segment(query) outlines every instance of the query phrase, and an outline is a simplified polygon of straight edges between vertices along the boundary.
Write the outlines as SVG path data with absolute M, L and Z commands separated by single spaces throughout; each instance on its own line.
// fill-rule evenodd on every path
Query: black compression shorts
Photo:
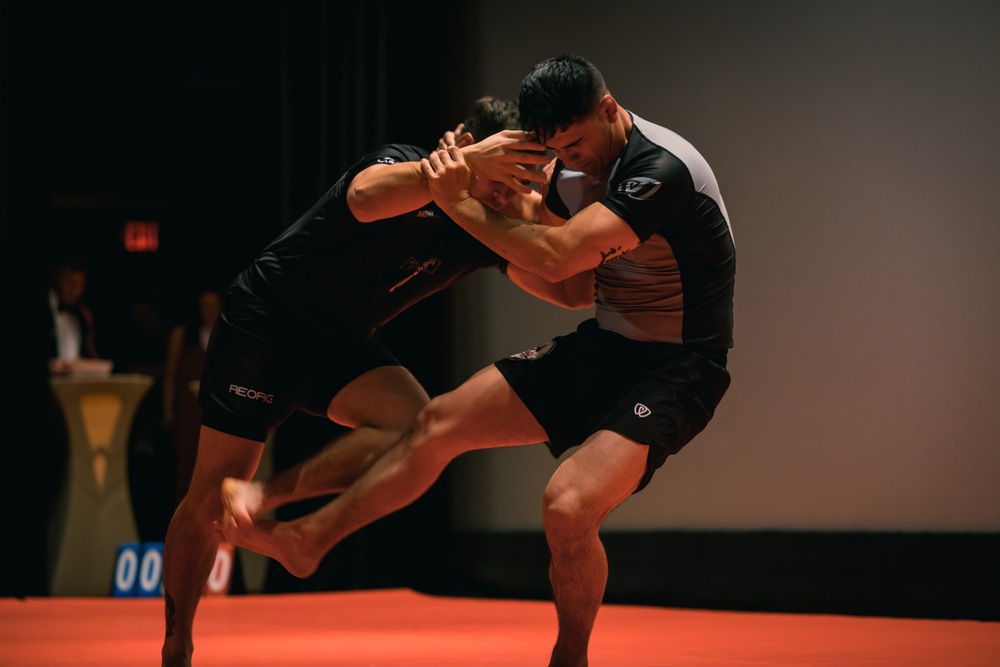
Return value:
M 599 328 L 594 319 L 581 323 L 576 332 L 556 338 L 546 344 L 500 360 L 495 365 L 547 433 L 549 450 L 557 457 L 573 446 L 580 445 L 597 430 L 610 430 L 649 447 L 646 472 L 636 490 L 644 488 L 669 455 L 675 454 L 707 426 L 730 383 L 723 350 L 701 353 L 673 344 L 636 341 Z
M 377 341 L 364 336 L 341 339 L 318 335 L 299 325 L 290 326 L 284 318 L 271 312 L 263 301 L 237 288 L 230 288 L 224 309 L 213 330 L 207 351 L 197 399 L 203 411 L 202 423 L 227 434 L 263 442 L 271 430 L 298 410 L 326 418 L 329 403 L 339 390 L 365 372 L 377 367 L 399 364 L 398 360 Z

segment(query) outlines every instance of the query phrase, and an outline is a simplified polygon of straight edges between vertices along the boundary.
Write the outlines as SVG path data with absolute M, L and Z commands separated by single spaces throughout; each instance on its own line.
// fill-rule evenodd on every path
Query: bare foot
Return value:
M 223 480 L 221 490 L 221 494 L 225 515 L 223 519 L 223 525 L 251 526 L 259 515 L 263 504 L 263 483 L 250 481 L 230 477 Z
M 320 559 L 311 557 L 302 552 L 301 534 L 287 523 L 268 519 L 258 519 L 254 524 L 239 524 L 229 520 L 228 513 L 226 520 L 217 526 L 226 541 L 238 546 L 272 558 L 282 564 L 289 573 L 300 578 L 308 577 L 316 571 Z

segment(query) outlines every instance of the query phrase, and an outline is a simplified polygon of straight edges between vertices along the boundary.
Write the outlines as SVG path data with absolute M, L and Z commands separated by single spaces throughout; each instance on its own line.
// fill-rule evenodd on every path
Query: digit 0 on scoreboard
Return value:
M 119 544 L 113 579 L 113 597 L 154 597 L 162 595 L 162 564 L 163 542 L 127 542 Z
M 163 542 L 126 542 L 119 545 L 115 564 L 112 595 L 116 597 L 156 597 L 162 595 Z M 216 559 L 204 589 L 205 595 L 223 595 L 228 594 L 234 566 L 235 548 L 231 543 L 220 543 L 216 555 Z

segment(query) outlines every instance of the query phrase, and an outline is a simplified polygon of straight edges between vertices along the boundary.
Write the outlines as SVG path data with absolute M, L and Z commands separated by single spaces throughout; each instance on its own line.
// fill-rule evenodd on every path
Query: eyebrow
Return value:
M 584 137 L 582 136 L 575 140 L 562 146 L 557 148 L 553 146 L 549 143 L 546 144 L 546 147 L 554 150 L 564 150 L 578 145 L 583 142 Z

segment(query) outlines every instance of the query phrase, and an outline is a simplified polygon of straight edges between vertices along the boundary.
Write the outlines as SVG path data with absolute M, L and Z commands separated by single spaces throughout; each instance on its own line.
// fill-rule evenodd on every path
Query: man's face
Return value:
M 594 113 L 553 134 L 548 140 L 545 145 L 569 168 L 599 179 L 606 179 L 613 158 L 611 126 L 599 113 Z
M 209 325 L 214 323 L 221 311 L 222 299 L 221 295 L 213 291 L 206 291 L 200 295 L 198 302 L 198 307 L 203 324 Z
M 476 181 L 470 189 L 470 194 L 475 198 L 496 211 L 500 211 L 511 199 L 516 194 L 514 190 L 502 182 L 480 178 L 476 178 Z
M 64 305 L 71 306 L 76 304 L 81 298 L 85 289 L 87 275 L 85 271 L 74 270 L 67 268 L 63 268 L 59 270 L 56 288 L 59 300 Z

